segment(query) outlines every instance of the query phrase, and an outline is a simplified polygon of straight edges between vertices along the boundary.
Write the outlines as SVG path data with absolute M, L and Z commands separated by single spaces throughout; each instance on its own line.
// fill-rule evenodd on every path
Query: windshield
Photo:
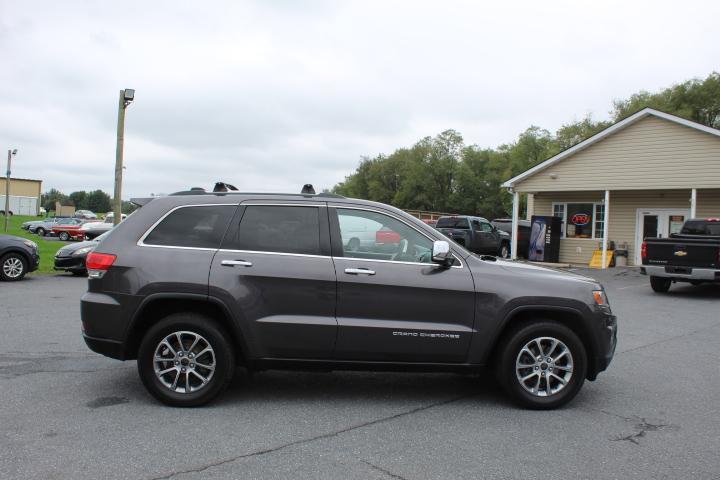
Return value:
M 442 217 L 437 221 L 436 228 L 444 228 L 465 229 L 469 229 L 469 223 L 467 218 L 461 217 Z
M 703 235 L 720 236 L 720 222 L 700 221 L 687 221 L 681 230 L 681 234 L 692 235 Z

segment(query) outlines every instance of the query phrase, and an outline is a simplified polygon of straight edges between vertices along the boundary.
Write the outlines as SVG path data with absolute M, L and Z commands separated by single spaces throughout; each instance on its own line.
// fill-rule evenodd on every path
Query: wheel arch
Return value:
M 32 264 L 32 257 L 28 252 L 21 248 L 12 246 L 4 249 L 0 251 L 0 260 L 4 257 L 9 254 L 14 253 L 21 255 L 27 263 L 27 267 L 30 268 Z
M 247 355 L 248 350 L 241 332 L 233 320 L 229 309 L 221 300 L 204 295 L 192 294 L 164 294 L 160 293 L 151 295 L 143 300 L 133 317 L 125 336 L 126 342 L 124 355 L 126 359 L 136 359 L 141 341 L 146 332 L 155 324 L 162 319 L 173 313 L 187 312 L 196 313 L 208 316 L 215 320 L 229 334 L 232 345 L 235 351 L 237 361 L 244 363 L 248 360 Z
M 485 361 L 489 363 L 493 362 L 505 341 L 513 332 L 525 325 L 530 324 L 538 320 L 546 320 L 555 321 L 568 328 L 576 334 L 586 349 L 588 364 L 587 378 L 592 381 L 596 378 L 598 371 L 596 360 L 598 349 L 591 330 L 584 320 L 582 312 L 572 307 L 544 305 L 529 305 L 518 307 L 510 311 L 505 317 L 493 340 L 492 349 Z

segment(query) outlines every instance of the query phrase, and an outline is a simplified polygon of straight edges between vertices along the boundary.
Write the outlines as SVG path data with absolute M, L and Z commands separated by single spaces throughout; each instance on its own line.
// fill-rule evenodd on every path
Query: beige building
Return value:
M 17 215 L 39 215 L 40 199 L 42 188 L 42 180 L 36 180 L 28 179 L 10 178 L 10 184 L 9 211 Z M 0 210 L 5 211 L 6 193 L 6 177 L 0 178 Z
M 720 131 L 673 115 L 646 108 L 511 179 L 503 184 L 514 196 L 513 220 L 517 222 L 520 196 L 527 195 L 528 219 L 533 215 L 554 215 L 562 218 L 562 237 L 560 241 L 560 262 L 588 265 L 595 250 L 601 249 L 605 256 L 609 242 L 613 242 L 618 249 L 627 245 L 629 265 L 640 265 L 640 247 L 644 237 L 665 236 L 678 231 L 686 219 L 696 217 L 720 217 Z

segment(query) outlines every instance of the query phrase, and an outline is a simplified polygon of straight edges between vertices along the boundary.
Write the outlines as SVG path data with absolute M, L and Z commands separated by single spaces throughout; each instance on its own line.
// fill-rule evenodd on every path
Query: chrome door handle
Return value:
M 358 274 L 371 275 L 375 275 L 375 271 L 364 268 L 347 268 L 343 271 L 348 274 Z
M 252 262 L 241 260 L 222 260 L 220 265 L 233 267 L 236 266 L 241 266 L 250 267 L 253 265 Z

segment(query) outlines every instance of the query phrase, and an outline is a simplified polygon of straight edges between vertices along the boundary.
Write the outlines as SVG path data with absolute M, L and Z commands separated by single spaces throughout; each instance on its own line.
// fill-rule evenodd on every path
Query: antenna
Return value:
M 309 195 L 313 195 L 316 194 L 315 190 L 312 184 L 306 184 L 302 187 L 301 194 Z

